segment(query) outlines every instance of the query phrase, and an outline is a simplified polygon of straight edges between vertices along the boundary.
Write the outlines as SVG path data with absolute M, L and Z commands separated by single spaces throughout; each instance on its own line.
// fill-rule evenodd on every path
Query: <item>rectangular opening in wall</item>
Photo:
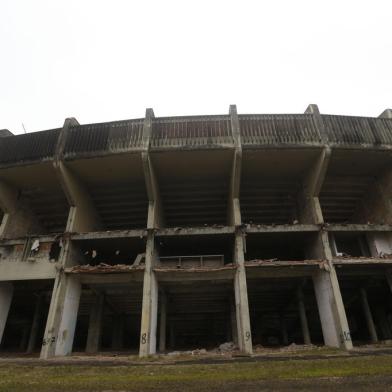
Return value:
M 112 266 L 119 265 L 136 266 L 144 263 L 145 243 L 144 238 L 134 237 L 128 238 L 95 239 L 83 240 L 76 240 L 72 242 L 79 250 L 83 260 L 83 264 L 88 264 L 92 266 L 97 266 L 101 264 L 111 265 Z
M 291 261 L 310 260 L 315 258 L 312 255 L 312 248 L 317 240 L 318 233 L 306 232 L 282 232 L 278 233 L 248 233 L 246 237 L 246 246 L 245 261 L 260 261 L 264 260 L 279 261 Z
M 234 235 L 191 235 L 189 236 L 159 236 L 157 239 L 159 247 L 160 266 L 170 268 L 218 268 L 234 262 L 233 257 Z
M 337 257 L 369 257 L 371 256 L 367 239 L 365 234 L 361 233 L 349 232 L 345 232 L 337 233 L 330 234 L 332 247 L 333 255 Z

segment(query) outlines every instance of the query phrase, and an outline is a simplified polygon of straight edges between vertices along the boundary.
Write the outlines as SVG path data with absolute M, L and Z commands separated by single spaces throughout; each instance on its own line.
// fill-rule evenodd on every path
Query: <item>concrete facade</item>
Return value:
M 137 352 L 141 356 L 181 349 L 212 348 L 231 339 L 242 353 L 252 354 L 255 345 L 321 344 L 350 350 L 353 345 L 390 339 L 392 331 L 392 120 L 389 109 L 377 118 L 322 115 L 316 105 L 310 105 L 303 115 L 240 115 L 233 104 L 226 116 L 156 117 L 150 108 L 142 119 L 82 125 L 72 118 L 66 119 L 62 128 L 17 136 L 7 133 L 0 138 L 0 352 L 25 352 L 47 358 L 83 351 L 92 354 L 107 350 Z

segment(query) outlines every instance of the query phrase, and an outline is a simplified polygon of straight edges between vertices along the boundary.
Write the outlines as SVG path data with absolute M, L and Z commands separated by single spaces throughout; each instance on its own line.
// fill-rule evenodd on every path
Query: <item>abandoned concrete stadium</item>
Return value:
M 256 344 L 281 346 L 293 343 L 310 343 L 351 349 L 353 345 L 392 339 L 392 203 L 392 111 L 387 109 L 377 118 L 322 115 L 316 105 L 310 105 L 304 114 L 260 115 L 240 115 L 233 104 L 227 115 L 155 118 L 152 109 L 147 109 L 145 118 L 80 126 L 74 118 L 67 119 L 62 128 L 21 135 L 0 130 L 0 353 L 28 353 L 45 358 L 68 355 L 75 351 L 93 353 L 115 350 L 137 353 L 141 356 L 172 350 L 210 348 L 232 340 L 243 353 L 250 354 Z

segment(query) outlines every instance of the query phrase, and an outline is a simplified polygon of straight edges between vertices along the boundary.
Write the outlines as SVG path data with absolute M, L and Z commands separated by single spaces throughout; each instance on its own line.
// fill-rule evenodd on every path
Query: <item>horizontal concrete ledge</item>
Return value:
M 96 232 L 76 233 L 71 233 L 69 236 L 70 239 L 75 240 L 81 240 L 104 239 L 128 238 L 137 237 L 142 238 L 147 236 L 147 229 L 133 229 L 131 230 L 123 230 L 101 231 Z
M 363 232 L 369 232 L 378 231 L 385 232 L 392 231 L 392 225 L 370 224 L 325 224 L 323 227 L 324 230 L 334 232 L 354 232 L 358 231 Z
M 358 258 L 350 257 L 346 257 L 342 258 L 338 257 L 334 257 L 333 260 L 333 264 L 336 265 L 391 265 L 392 263 L 392 258 L 376 258 L 356 257 Z
M 276 260 L 273 259 L 269 260 L 265 260 L 245 261 L 245 267 L 254 268 L 266 268 L 270 267 L 274 268 L 283 267 L 288 267 L 309 266 L 316 266 L 320 268 L 324 268 L 324 265 L 328 262 L 324 260 L 302 260 L 294 261 Z
M 92 273 L 88 274 L 77 274 L 79 281 L 83 284 L 123 284 L 134 283 L 136 282 L 141 284 L 143 283 L 144 271 L 142 270 L 137 270 L 137 271 L 125 273 L 103 273 L 105 274 L 100 273 L 96 274 Z
M 209 226 L 207 227 L 183 227 L 165 228 L 156 230 L 156 236 L 180 236 L 201 235 L 227 234 L 232 234 L 236 232 L 234 226 Z
M 282 224 L 278 225 L 246 225 L 246 233 L 269 233 L 274 232 L 278 233 L 283 232 L 312 232 L 319 231 L 321 227 L 319 225 L 309 224 Z

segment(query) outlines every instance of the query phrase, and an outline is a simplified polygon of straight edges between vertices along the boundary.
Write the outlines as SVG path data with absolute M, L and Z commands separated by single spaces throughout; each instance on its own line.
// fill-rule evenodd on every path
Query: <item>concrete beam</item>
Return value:
M 12 301 L 14 289 L 12 284 L 8 282 L 1 282 L 0 285 L 0 343 L 1 345 L 3 335 Z
M 87 340 L 86 345 L 86 353 L 96 353 L 99 351 L 100 347 L 102 332 L 102 324 L 104 312 L 105 298 L 105 294 L 100 292 L 96 297 L 93 305 L 90 312 L 89 319 L 89 323 Z
M 148 233 L 146 252 L 144 277 L 143 290 L 142 311 L 141 328 L 139 357 L 146 357 L 156 353 L 156 334 L 157 326 L 158 304 L 158 282 L 154 271 L 153 270 L 154 265 L 158 263 L 159 258 L 155 243 L 154 233 L 152 231 Z
M 231 125 L 232 135 L 234 142 L 235 147 L 233 153 L 232 169 L 231 173 L 229 195 L 229 204 L 228 221 L 229 225 L 236 226 L 241 226 L 240 201 L 240 188 L 241 178 L 242 156 L 242 149 L 240 135 L 239 122 L 236 105 L 230 105 L 230 119 Z
M 147 194 L 149 202 L 147 224 L 147 229 L 156 229 L 163 226 L 163 219 L 162 204 L 159 187 L 155 172 L 149 153 L 150 141 L 152 133 L 152 123 L 154 116 L 153 109 L 146 109 L 146 113 L 143 128 L 143 144 L 142 159 L 145 181 Z

